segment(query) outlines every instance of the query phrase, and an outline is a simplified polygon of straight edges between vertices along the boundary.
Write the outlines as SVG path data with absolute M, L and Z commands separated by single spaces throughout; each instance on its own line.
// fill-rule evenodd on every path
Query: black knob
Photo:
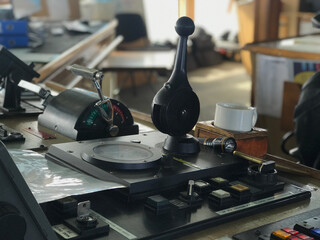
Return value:
M 277 174 L 277 170 L 275 169 L 268 169 L 270 170 L 266 172 L 259 170 L 260 165 L 252 165 L 248 167 L 248 179 L 252 181 L 252 184 L 261 188 L 262 187 L 272 186 L 276 185 L 278 181 Z
M 2 202 L 0 202 L 0 239 L 11 240 L 23 240 L 26 232 L 26 223 L 25 219 L 21 216 L 18 210 L 12 205 L 8 203 Z
M 182 17 L 178 19 L 176 23 L 175 29 L 178 34 L 178 35 L 183 36 L 187 36 L 191 35 L 194 31 L 195 30 L 195 26 L 193 20 L 188 17 Z
M 81 229 L 90 229 L 94 228 L 98 225 L 98 221 L 96 217 L 94 216 L 88 215 L 90 216 L 81 216 L 77 217 L 76 222 L 77 222 L 77 226 Z

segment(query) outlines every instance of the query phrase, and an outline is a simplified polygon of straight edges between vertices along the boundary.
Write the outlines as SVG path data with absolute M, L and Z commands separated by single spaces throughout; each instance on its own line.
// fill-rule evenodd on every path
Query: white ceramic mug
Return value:
M 235 103 L 217 103 L 215 112 L 214 125 L 219 128 L 226 130 L 241 132 L 248 132 L 252 130 L 256 123 L 257 119 L 257 111 L 255 107 L 248 107 L 244 105 Z

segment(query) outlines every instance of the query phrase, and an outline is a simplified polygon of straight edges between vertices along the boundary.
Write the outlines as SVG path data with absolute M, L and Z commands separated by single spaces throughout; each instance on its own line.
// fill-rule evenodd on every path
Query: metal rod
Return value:
M 250 161 L 258 164 L 263 164 L 261 163 L 265 161 L 261 159 L 253 156 L 251 156 L 247 154 L 241 152 L 235 151 L 233 151 L 233 155 L 236 156 L 237 156 Z

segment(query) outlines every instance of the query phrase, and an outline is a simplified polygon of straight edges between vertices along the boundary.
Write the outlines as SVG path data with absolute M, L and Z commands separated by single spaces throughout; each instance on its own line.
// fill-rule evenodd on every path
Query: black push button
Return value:
M 294 230 L 298 231 L 307 235 L 310 235 L 310 231 L 314 228 L 311 224 L 310 226 L 307 222 L 301 222 L 294 225 Z
M 228 189 L 234 198 L 235 197 L 239 202 L 240 203 L 246 203 L 250 201 L 251 197 L 251 193 L 249 187 L 245 185 L 238 183 L 239 184 L 231 185 Z
M 194 184 L 194 188 L 195 192 L 196 192 L 201 195 L 204 194 L 206 194 L 210 192 L 211 190 L 211 186 L 208 182 L 201 180 L 196 180 Z
M 211 206 L 215 209 L 224 209 L 229 207 L 232 205 L 233 201 L 230 193 L 225 191 L 221 189 L 213 191 L 209 194 L 208 198 L 210 206 Z
M 64 219 L 65 219 L 77 216 L 77 211 L 78 201 L 75 199 L 71 197 L 65 197 L 67 198 L 60 199 L 51 203 L 52 214 L 57 215 L 61 218 Z
M 169 212 L 170 210 L 170 204 L 168 199 L 160 195 L 155 195 L 147 198 L 145 205 L 145 207 L 149 209 L 155 213 L 157 215 L 163 214 Z
M 169 201 L 171 205 L 174 208 L 172 209 L 178 210 L 182 210 L 186 209 L 190 207 L 188 203 L 187 205 L 187 203 L 182 201 L 179 199 L 173 199 Z
M 229 182 L 229 181 L 223 178 L 219 177 L 214 177 L 216 178 L 211 178 L 207 181 L 212 185 L 213 189 L 222 189 L 228 186 Z

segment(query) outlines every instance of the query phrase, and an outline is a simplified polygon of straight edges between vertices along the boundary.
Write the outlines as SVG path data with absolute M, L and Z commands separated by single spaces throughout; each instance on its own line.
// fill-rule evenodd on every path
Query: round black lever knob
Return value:
M 178 19 L 176 23 L 175 29 L 178 34 L 178 35 L 183 36 L 187 36 L 191 35 L 194 32 L 195 28 L 195 27 L 194 23 L 192 19 L 188 17 L 182 17 Z

